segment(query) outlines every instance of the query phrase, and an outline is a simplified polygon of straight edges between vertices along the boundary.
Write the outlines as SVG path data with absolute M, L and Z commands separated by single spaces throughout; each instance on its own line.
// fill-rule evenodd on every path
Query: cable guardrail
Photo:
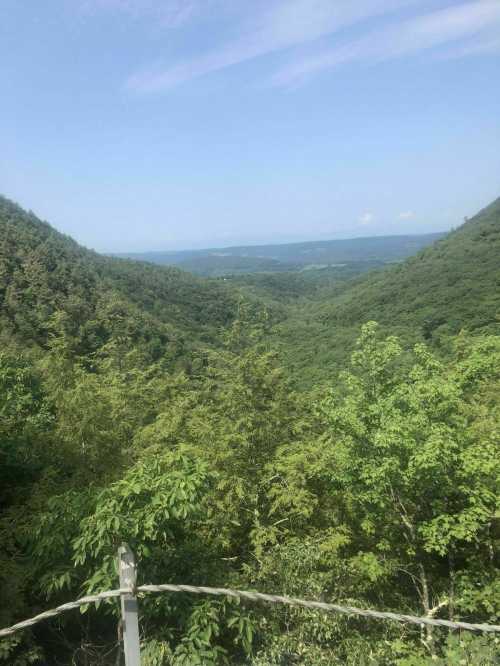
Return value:
M 447 620 L 437 618 L 370 609 L 364 609 L 319 601 L 302 599 L 285 595 L 268 594 L 260 592 L 227 588 L 177 584 L 143 585 L 136 586 L 136 569 L 134 555 L 125 543 L 119 548 L 118 557 L 120 576 L 120 588 L 82 597 L 74 601 L 60 605 L 53 609 L 45 611 L 31 618 L 0 630 L 0 638 L 10 636 L 19 631 L 30 627 L 42 621 L 87 604 L 96 603 L 106 599 L 120 597 L 122 602 L 122 618 L 128 631 L 124 632 L 125 657 L 128 651 L 133 650 L 136 660 L 128 660 L 127 664 L 140 664 L 138 630 L 137 595 L 141 594 L 169 592 L 231 597 L 251 601 L 286 605 L 381 620 L 396 621 L 402 623 L 410 623 L 422 626 L 444 627 L 450 629 L 492 633 L 500 632 L 500 625 Z

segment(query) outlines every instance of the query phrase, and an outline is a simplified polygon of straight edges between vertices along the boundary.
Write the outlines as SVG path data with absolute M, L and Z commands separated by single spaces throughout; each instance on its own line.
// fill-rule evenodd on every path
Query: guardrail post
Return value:
M 121 605 L 123 644 L 125 659 L 125 666 L 140 666 L 140 647 L 138 617 L 138 609 L 137 598 L 135 592 L 137 576 L 136 564 L 133 552 L 126 543 L 122 543 L 118 550 L 118 566 L 120 581 L 120 588 L 128 588 L 133 591 L 128 594 L 124 594 L 120 595 Z

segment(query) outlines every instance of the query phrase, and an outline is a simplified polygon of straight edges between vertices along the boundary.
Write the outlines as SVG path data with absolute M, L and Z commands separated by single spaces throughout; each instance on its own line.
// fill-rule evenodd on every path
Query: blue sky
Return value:
M 442 230 L 456 225 L 500 194 L 500 0 L 183 0 L 0 0 L 0 191 L 88 246 L 104 251 L 171 249 Z

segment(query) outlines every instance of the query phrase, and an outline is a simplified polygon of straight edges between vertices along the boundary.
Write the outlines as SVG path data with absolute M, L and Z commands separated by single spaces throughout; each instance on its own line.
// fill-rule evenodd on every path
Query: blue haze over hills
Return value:
M 387 263 L 400 261 L 444 236 L 446 232 L 437 232 L 428 234 L 383 236 L 277 244 L 210 248 L 202 250 L 168 251 L 157 251 L 138 253 L 122 253 L 117 256 L 163 265 L 177 266 L 197 274 L 209 276 L 219 276 L 239 273 L 297 271 L 342 266 L 355 263 L 362 269 L 379 266 Z

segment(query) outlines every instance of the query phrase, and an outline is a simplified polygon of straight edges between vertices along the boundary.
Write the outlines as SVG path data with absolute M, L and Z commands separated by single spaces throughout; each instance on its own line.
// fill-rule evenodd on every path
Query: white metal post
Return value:
M 125 666 L 140 666 L 140 647 L 138 617 L 138 607 L 136 594 L 132 592 L 128 594 L 121 594 L 121 604 L 122 625 L 123 637 L 123 643 L 125 658 Z M 118 565 L 120 581 L 120 588 L 128 588 L 134 591 L 136 586 L 137 573 L 134 555 L 127 543 L 122 543 L 118 550 Z

